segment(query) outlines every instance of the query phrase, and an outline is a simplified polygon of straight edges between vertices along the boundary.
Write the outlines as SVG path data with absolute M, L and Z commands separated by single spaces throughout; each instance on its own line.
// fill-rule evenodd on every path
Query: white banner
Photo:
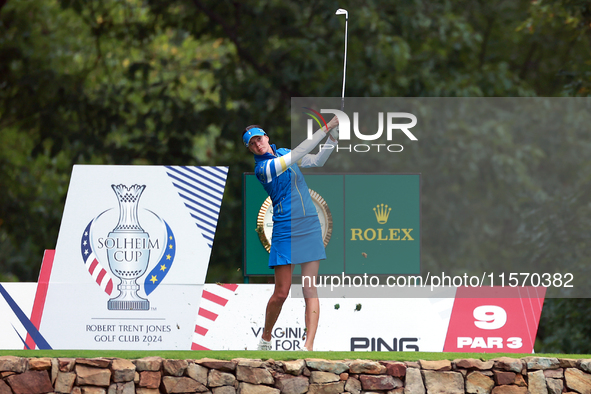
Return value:
M 454 301 L 452 298 L 417 298 L 351 299 L 341 298 L 335 299 L 321 298 L 319 325 L 314 350 L 327 351 L 442 351 Z M 223 286 L 206 284 L 194 337 L 193 349 L 230 350 L 255 350 L 262 334 L 266 305 L 275 285 L 250 284 Z M 304 299 L 289 296 L 285 302 L 273 333 L 272 350 L 298 350 L 303 348 L 304 320 Z
M 117 166 L 74 166 L 52 266 L 39 331 L 50 347 L 61 349 L 189 349 L 200 298 L 207 270 L 227 174 L 227 167 Z
M 538 289 L 518 289 L 513 298 L 507 298 L 506 289 L 450 289 L 438 295 L 447 294 L 447 298 L 388 298 L 334 299 L 324 298 L 320 300 L 320 321 L 314 350 L 325 351 L 426 351 L 507 352 L 528 353 L 532 351 L 544 297 Z M 273 285 L 245 284 L 205 284 L 197 314 L 192 316 L 194 332 L 183 348 L 197 350 L 255 350 L 262 333 L 266 304 L 273 291 Z M 0 322 L 0 348 L 22 349 L 25 335 L 35 333 L 26 319 L 18 319 L 17 310 L 35 313 L 35 306 L 31 306 L 35 288 L 29 283 L 0 284 L 6 303 L 0 302 L 0 312 L 9 318 Z M 304 343 L 304 299 L 289 296 L 273 331 L 273 350 L 300 350 Z M 86 342 L 92 344 L 94 335 L 104 338 L 107 345 L 122 342 L 127 338 L 159 335 L 154 333 L 159 323 L 146 323 L 142 327 L 153 332 L 115 332 L 133 328 L 135 323 L 114 323 L 109 322 L 87 335 Z M 37 287 L 35 305 L 44 292 L 41 281 Z M 176 309 L 173 313 L 184 314 L 186 310 Z M 156 348 L 145 342 L 143 349 Z M 72 324 L 81 324 L 74 318 Z

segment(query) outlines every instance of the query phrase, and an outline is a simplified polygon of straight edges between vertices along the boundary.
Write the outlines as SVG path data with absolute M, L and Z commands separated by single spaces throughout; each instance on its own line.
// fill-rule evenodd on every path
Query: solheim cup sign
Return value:
M 39 332 L 53 349 L 191 349 L 194 324 L 198 311 L 218 219 L 228 167 L 120 166 L 74 166 L 43 309 Z

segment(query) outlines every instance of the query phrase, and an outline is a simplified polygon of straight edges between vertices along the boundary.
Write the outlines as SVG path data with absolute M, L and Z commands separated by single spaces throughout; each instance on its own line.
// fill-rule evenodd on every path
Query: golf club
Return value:
M 346 19 L 345 24 L 345 42 L 344 57 L 343 78 L 342 97 L 341 104 L 341 110 L 345 109 L 344 108 L 345 83 L 346 81 L 346 73 L 347 51 L 347 43 L 348 21 L 348 11 L 344 9 L 339 8 L 336 12 L 335 14 L 338 15 L 342 15 L 344 14 Z

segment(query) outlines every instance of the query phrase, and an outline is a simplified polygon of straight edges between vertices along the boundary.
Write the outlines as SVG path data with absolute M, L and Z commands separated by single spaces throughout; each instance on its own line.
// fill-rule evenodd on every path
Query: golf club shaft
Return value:
M 341 106 L 341 110 L 345 109 L 344 108 L 345 85 L 346 81 L 346 74 L 347 52 L 347 47 L 348 25 L 348 14 L 346 15 L 345 30 L 345 44 L 344 57 L 343 78 L 342 95 Z

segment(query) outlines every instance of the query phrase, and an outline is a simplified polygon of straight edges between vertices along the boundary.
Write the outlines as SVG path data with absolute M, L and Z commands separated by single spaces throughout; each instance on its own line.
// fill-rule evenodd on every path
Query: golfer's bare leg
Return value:
M 291 285 L 292 271 L 292 266 L 290 265 L 275 266 L 275 283 L 274 292 L 268 302 L 266 312 L 265 321 L 265 325 L 262 337 L 265 341 L 270 341 L 272 337 L 272 330 L 281 311 L 284 300 L 288 297 Z
M 305 298 L 305 321 L 307 330 L 306 333 L 306 340 L 304 347 L 310 351 L 312 351 L 315 337 L 318 326 L 320 309 L 316 286 L 319 266 L 319 260 L 302 264 L 302 277 L 308 277 L 312 280 L 306 280 L 302 282 L 304 298 Z

